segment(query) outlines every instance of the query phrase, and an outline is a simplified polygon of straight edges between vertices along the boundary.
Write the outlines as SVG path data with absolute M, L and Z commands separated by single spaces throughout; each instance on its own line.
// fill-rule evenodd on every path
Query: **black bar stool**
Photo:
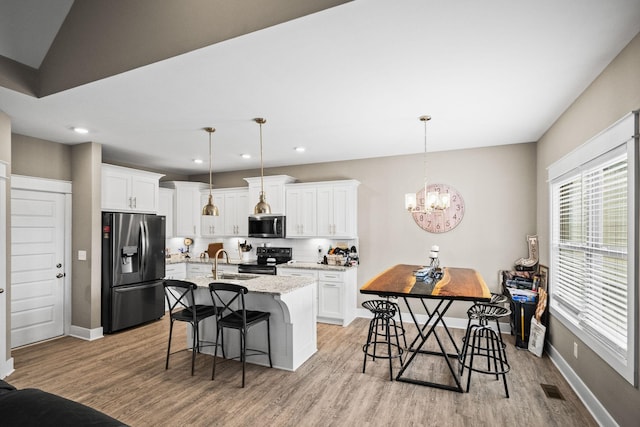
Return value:
M 402 366 L 402 357 L 403 349 L 400 344 L 399 337 L 399 331 L 404 337 L 404 330 L 402 325 L 398 326 L 394 318 L 398 307 L 395 303 L 383 300 L 369 300 L 362 303 L 362 306 L 374 314 L 370 322 L 367 341 L 363 348 L 364 355 L 363 368 L 362 372 L 365 373 L 366 367 L 367 357 L 371 357 L 374 362 L 376 358 L 389 359 L 389 368 L 390 380 L 393 380 L 393 371 L 392 366 L 394 358 L 398 358 Z
M 469 369 L 466 392 L 470 389 L 471 371 L 487 374 L 495 375 L 497 380 L 502 375 L 507 399 L 509 397 L 506 374 L 511 369 L 507 359 L 505 346 L 498 326 L 498 332 L 489 326 L 489 321 L 495 321 L 497 325 L 499 318 L 510 315 L 511 311 L 499 305 L 487 304 L 474 304 L 467 312 L 469 320 L 463 343 L 463 348 L 459 358 L 460 364 L 460 375 L 462 375 L 465 368 Z M 486 362 L 486 369 L 473 365 L 476 358 L 484 358 Z M 472 320 L 477 320 L 477 323 L 472 324 Z

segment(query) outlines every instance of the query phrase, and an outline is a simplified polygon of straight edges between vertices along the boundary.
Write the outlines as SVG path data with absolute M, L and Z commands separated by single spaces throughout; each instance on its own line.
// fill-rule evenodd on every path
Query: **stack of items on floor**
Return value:
M 527 240 L 529 251 L 529 257 L 516 260 L 514 264 L 514 271 L 502 271 L 502 282 L 505 293 L 510 294 L 512 315 L 511 321 L 512 333 L 516 338 L 515 347 L 527 348 L 537 355 L 541 356 L 544 344 L 545 327 L 541 319 L 546 307 L 546 288 L 547 272 L 542 273 L 542 268 L 538 262 L 538 239 L 536 235 L 528 235 Z

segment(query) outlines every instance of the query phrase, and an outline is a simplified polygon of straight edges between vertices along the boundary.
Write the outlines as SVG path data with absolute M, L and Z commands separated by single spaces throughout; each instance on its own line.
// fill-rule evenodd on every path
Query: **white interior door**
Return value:
M 64 308 L 65 200 L 63 194 L 36 191 L 18 190 L 11 191 L 11 245 L 12 249 L 11 266 L 11 340 L 12 348 L 63 335 L 64 331 Z

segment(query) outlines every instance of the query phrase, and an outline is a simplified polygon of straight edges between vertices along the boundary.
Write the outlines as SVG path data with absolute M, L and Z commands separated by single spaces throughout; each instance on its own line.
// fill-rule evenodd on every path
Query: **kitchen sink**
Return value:
M 218 280 L 248 280 L 253 279 L 259 277 L 258 275 L 247 274 L 223 273 L 218 276 Z

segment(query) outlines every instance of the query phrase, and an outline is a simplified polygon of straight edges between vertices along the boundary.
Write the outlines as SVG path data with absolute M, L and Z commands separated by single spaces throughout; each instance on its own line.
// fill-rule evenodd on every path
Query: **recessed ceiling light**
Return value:
M 244 154 L 243 154 L 240 156 L 244 159 L 250 159 L 251 157 L 251 155 L 246 153 Z
M 203 160 L 201 159 L 194 159 L 193 162 L 197 164 L 202 164 L 203 162 Z
M 305 147 L 295 147 L 295 151 L 300 153 L 305 152 Z
M 89 130 L 85 128 L 75 127 L 71 128 L 77 133 L 81 134 L 85 134 L 89 133 Z

